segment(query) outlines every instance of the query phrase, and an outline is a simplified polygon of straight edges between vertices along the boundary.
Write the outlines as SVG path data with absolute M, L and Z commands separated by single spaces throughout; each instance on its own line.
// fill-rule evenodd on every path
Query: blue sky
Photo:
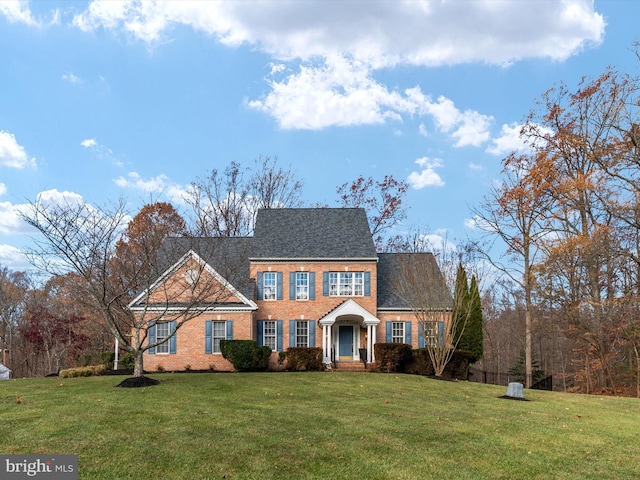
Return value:
M 224 168 L 231 160 L 249 164 L 260 155 L 277 156 L 281 165 L 288 166 L 304 181 L 306 202 L 336 205 L 336 187 L 361 175 L 380 179 L 388 174 L 409 182 L 409 215 L 403 228 L 418 228 L 456 240 L 475 235 L 468 206 L 478 204 L 500 172 L 500 160 L 518 146 L 517 128 L 543 92 L 562 80 L 572 88 L 585 75 L 599 75 L 609 65 L 634 74 L 640 65 L 633 53 L 633 43 L 640 40 L 640 1 L 529 1 L 347 1 L 177 2 L 61 1 L 33 2 L 0 0 L 0 265 L 15 270 L 30 268 L 21 252 L 34 235 L 17 214 L 41 195 L 55 201 L 69 196 L 100 205 L 125 197 L 133 215 L 149 200 L 168 200 L 180 209 L 188 184 L 212 168 Z

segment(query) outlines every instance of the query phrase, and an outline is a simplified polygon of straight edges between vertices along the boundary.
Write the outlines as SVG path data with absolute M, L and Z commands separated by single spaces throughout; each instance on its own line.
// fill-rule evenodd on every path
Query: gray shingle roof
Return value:
M 158 274 L 162 273 L 176 263 L 184 255 L 191 249 L 246 297 L 250 299 L 254 298 L 255 284 L 250 280 L 249 255 L 253 238 L 241 237 L 170 237 L 165 239 L 158 253 Z
M 403 309 L 410 308 L 408 302 L 397 293 L 395 285 L 400 281 L 399 273 L 402 269 L 403 262 L 413 262 L 425 269 L 425 273 L 428 277 L 428 281 L 430 286 L 439 291 L 447 291 L 444 278 L 432 253 L 424 252 L 418 253 L 382 253 L 378 254 L 379 259 L 377 269 L 377 308 L 395 309 L 393 308 Z M 434 308 L 451 308 L 452 304 L 452 299 L 447 294 L 441 305 L 434 305 Z M 431 298 L 442 298 L 442 295 L 433 294 Z
M 298 208 L 296 209 L 263 209 L 258 211 L 254 233 L 254 240 L 251 255 L 252 259 L 344 259 L 350 258 L 359 259 L 375 259 L 377 255 L 370 231 L 365 210 L 358 208 Z

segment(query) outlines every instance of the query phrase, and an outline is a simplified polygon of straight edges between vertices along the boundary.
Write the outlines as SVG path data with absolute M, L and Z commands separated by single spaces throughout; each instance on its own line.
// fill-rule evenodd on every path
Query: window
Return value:
M 316 320 L 289 320 L 289 347 L 311 348 L 315 347 L 316 324 Z
M 440 348 L 444 347 L 444 322 L 440 321 L 428 321 L 423 323 L 420 327 L 421 331 L 420 333 L 424 340 L 424 344 L 423 347 L 430 348 Z
M 329 272 L 329 296 L 364 296 L 364 276 L 363 272 Z
M 391 343 L 405 343 L 405 322 L 392 322 L 392 330 Z
M 217 353 L 221 353 L 220 342 L 222 339 L 233 340 L 233 321 L 229 320 L 207 320 L 205 323 L 205 354 Z
M 220 344 L 220 340 L 226 338 L 226 321 L 212 321 L 212 353 L 221 353 Z
M 295 272 L 295 300 L 309 300 L 309 276 L 308 272 Z
M 156 331 L 156 341 L 161 342 L 166 339 L 169 335 L 170 331 L 169 326 L 169 322 L 163 322 L 161 323 L 157 323 L 155 327 Z M 156 348 L 156 353 L 160 354 L 165 353 L 169 354 L 169 342 L 165 342 L 160 344 Z
M 295 347 L 309 347 L 309 325 L 307 321 L 295 321 Z
M 276 328 L 276 321 L 263 321 L 263 338 L 262 345 L 267 346 L 272 350 L 276 350 L 277 345 L 276 340 L 277 335 Z
M 277 278 L 275 272 L 265 272 L 262 276 L 262 282 L 263 300 L 276 300 L 277 290 Z

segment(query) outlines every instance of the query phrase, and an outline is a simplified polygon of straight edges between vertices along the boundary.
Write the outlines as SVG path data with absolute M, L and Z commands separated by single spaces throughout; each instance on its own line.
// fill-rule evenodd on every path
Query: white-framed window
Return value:
M 435 321 L 429 321 L 423 323 L 423 334 L 425 347 L 430 348 L 435 348 L 439 346 L 439 337 L 438 326 L 439 322 Z
M 295 300 L 309 300 L 309 272 L 295 272 Z
M 270 347 L 274 352 L 277 348 L 277 344 L 276 342 L 277 336 L 276 325 L 276 321 L 266 320 L 263 324 L 263 338 L 262 345 Z
M 155 325 L 156 337 L 156 342 L 161 342 L 166 339 L 167 339 L 170 333 L 170 322 L 162 322 Z M 156 353 L 161 354 L 165 353 L 166 354 L 170 353 L 169 343 L 170 342 L 166 341 L 156 346 Z
M 262 286 L 263 292 L 263 300 L 276 300 L 277 296 L 277 277 L 275 272 L 265 272 L 262 276 L 262 280 L 263 284 Z
M 309 321 L 295 321 L 295 347 L 303 347 L 305 348 L 309 346 Z
M 329 272 L 329 296 L 364 296 L 364 276 L 363 272 Z
M 212 353 L 221 353 L 220 344 L 220 340 L 225 339 L 226 337 L 226 321 L 212 321 Z
M 392 334 L 391 339 L 392 343 L 405 343 L 405 322 L 398 321 L 396 322 L 392 322 Z

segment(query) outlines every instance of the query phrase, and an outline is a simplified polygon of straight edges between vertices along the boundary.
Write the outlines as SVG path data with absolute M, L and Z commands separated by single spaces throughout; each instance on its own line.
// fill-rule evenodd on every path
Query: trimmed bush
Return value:
M 412 349 L 410 345 L 398 343 L 376 343 L 374 349 L 375 357 L 377 362 L 380 362 L 380 366 L 383 371 L 390 372 L 405 372 L 405 367 L 412 359 Z
M 468 379 L 469 366 L 474 356 L 473 352 L 460 350 L 456 350 L 453 354 L 450 360 L 443 371 L 442 378 L 464 380 Z M 428 349 L 422 348 L 413 351 L 414 360 L 409 368 L 409 373 L 414 373 L 427 376 L 434 376 L 435 372 L 429 354 Z
M 84 377 L 93 376 L 97 376 L 101 375 L 107 371 L 107 368 L 102 364 L 100 365 L 90 365 L 88 366 L 64 369 L 59 372 L 59 377 L 64 378 Z
M 230 362 L 236 371 L 245 372 L 266 371 L 269 365 L 269 360 L 272 352 L 270 348 L 266 346 L 258 346 L 256 341 L 251 340 L 220 340 L 220 345 L 222 356 Z
M 321 371 L 325 368 L 322 363 L 322 348 L 316 348 L 292 347 L 286 350 L 286 366 L 287 370 L 296 371 Z

